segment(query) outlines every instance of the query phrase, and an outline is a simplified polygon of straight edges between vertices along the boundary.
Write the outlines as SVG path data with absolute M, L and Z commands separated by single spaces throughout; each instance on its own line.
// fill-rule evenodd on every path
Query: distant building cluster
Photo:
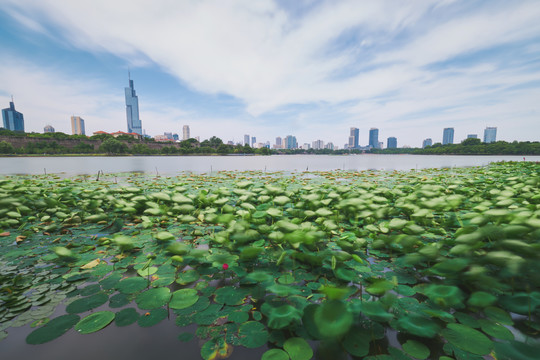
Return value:
M 94 132 L 94 134 L 109 134 L 113 136 L 127 135 L 136 138 L 149 137 L 142 128 L 142 121 L 139 115 L 139 103 L 133 81 L 128 72 L 128 87 L 125 87 L 125 95 L 127 132 L 120 131 L 112 133 L 101 131 Z M 364 146 L 360 145 L 360 130 L 356 127 L 351 127 L 349 132 L 348 141 L 344 145 L 344 149 L 360 150 L 383 149 L 384 141 L 379 141 L 379 128 L 369 128 L 368 144 Z M 299 146 L 296 136 L 288 135 L 284 137 L 276 137 L 273 149 L 307 149 L 319 150 L 326 149 L 335 150 L 339 149 L 331 142 L 326 143 L 320 139 L 305 143 Z M 3 127 L 8 130 L 24 132 L 24 115 L 15 109 L 13 98 L 8 107 L 2 110 Z M 163 142 L 179 142 L 193 138 L 200 142 L 200 138 L 191 136 L 189 125 L 183 125 L 181 138 L 177 133 L 166 132 L 162 135 L 155 135 L 153 140 Z M 72 115 L 71 120 L 71 134 L 76 135 L 86 135 L 85 120 L 80 116 Z M 236 144 L 255 148 L 270 147 L 270 142 L 257 142 L 257 137 L 245 134 L 242 141 Z M 488 143 L 496 142 L 497 134 L 497 127 L 486 127 L 484 131 L 483 142 Z M 442 145 L 454 144 L 454 127 L 443 128 Z M 386 138 L 386 148 L 391 149 L 398 147 L 398 139 L 394 135 Z M 434 145 L 432 138 L 425 138 L 422 143 L 422 148 Z M 55 133 L 55 128 L 49 124 L 44 127 L 44 133 Z M 468 134 L 466 139 L 478 139 L 478 134 Z M 227 144 L 234 145 L 234 141 L 228 141 Z
M 484 135 L 483 140 L 484 143 L 489 143 L 496 142 L 497 127 L 486 127 L 484 131 Z M 453 144 L 454 142 L 454 128 L 444 128 L 443 131 L 442 145 Z M 422 144 L 422 148 L 433 145 L 432 139 L 429 138 L 424 140 Z M 468 134 L 466 139 L 478 139 L 478 134 Z

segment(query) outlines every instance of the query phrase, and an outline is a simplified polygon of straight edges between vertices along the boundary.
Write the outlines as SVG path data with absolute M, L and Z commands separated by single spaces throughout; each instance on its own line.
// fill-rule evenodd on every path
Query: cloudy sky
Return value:
M 360 128 L 360 145 L 367 145 L 369 128 L 378 127 L 380 142 L 391 136 L 398 137 L 398 145 L 420 146 L 425 137 L 441 142 L 443 127 L 454 127 L 456 143 L 472 133 L 482 137 L 485 126 L 497 126 L 497 140 L 540 141 L 540 1 L 403 0 L 344 0 L 340 1 L 284 0 L 0 0 L 0 107 L 6 107 L 12 94 L 18 110 L 24 113 L 26 131 L 42 132 L 44 125 L 51 124 L 59 131 L 70 133 L 69 117 L 74 114 L 86 119 L 86 132 L 126 130 L 124 93 L 129 69 L 138 95 L 143 127 L 150 136 L 172 131 L 181 134 L 183 124 L 190 125 L 192 135 L 205 139 L 214 135 L 226 140 L 241 141 L 245 133 L 257 137 L 257 141 L 274 141 L 276 136 L 295 135 L 301 144 L 319 139 L 341 146 L 347 142 L 350 127 Z

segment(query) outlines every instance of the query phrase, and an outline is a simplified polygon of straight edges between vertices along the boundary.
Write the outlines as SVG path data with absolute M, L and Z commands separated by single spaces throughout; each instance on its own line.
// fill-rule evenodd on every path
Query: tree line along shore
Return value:
M 492 143 L 483 143 L 478 139 L 467 139 L 459 144 L 449 144 L 443 145 L 438 143 L 422 148 L 399 148 L 373 149 L 368 151 L 353 149 L 341 149 L 337 150 L 323 149 L 283 149 L 253 148 L 248 145 L 232 145 L 226 144 L 219 138 L 214 136 L 209 139 L 200 142 L 193 138 L 180 142 L 157 142 L 152 139 L 137 140 L 127 135 L 121 135 L 116 138 L 107 134 L 101 134 L 88 137 L 83 135 L 70 135 L 58 132 L 54 133 L 23 133 L 0 129 L 0 155 L 87 155 L 94 154 L 117 155 L 203 155 L 253 154 L 260 155 L 285 154 L 326 154 L 339 155 L 369 153 L 380 154 L 456 155 L 540 155 L 540 142 L 513 142 L 499 141 Z

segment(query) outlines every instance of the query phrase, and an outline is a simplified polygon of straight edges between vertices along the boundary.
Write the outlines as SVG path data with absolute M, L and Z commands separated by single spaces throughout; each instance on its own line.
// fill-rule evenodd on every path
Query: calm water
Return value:
M 0 174 L 6 175 L 17 174 L 39 174 L 62 173 L 66 175 L 95 174 L 100 170 L 106 173 L 133 172 L 158 173 L 162 175 L 176 175 L 183 171 L 203 173 L 225 170 L 308 171 L 349 170 L 406 170 L 428 168 L 443 168 L 456 167 L 483 166 L 495 161 L 522 161 L 524 156 L 472 156 L 430 155 L 369 155 L 345 155 L 341 156 L 323 155 L 284 155 L 262 156 L 143 156 L 113 157 L 8 157 L 0 158 Z M 527 161 L 540 161 L 540 156 L 526 156 Z
M 158 173 L 164 175 L 175 175 L 184 171 L 195 172 L 205 172 L 225 170 L 297 171 L 358 170 L 409 170 L 413 169 L 482 166 L 498 161 L 523 161 L 523 156 L 432 156 L 410 155 L 363 155 L 341 156 L 310 155 L 282 156 L 201 156 L 141 157 L 8 157 L 0 158 L 0 175 L 57 173 L 69 176 L 83 174 L 95 174 L 100 170 L 106 173 L 133 172 Z M 127 360 L 160 358 L 165 359 L 181 358 L 186 359 L 201 359 L 199 354 L 201 342 L 196 338 L 185 344 L 176 339 L 178 334 L 184 331 L 194 332 L 195 328 L 187 329 L 179 329 L 171 318 L 151 328 L 140 328 L 136 323 L 119 330 L 114 324 L 96 333 L 88 335 L 81 335 L 72 330 L 52 342 L 38 346 L 26 345 L 25 338 L 32 330 L 29 325 L 19 328 L 9 328 L 9 337 L 0 342 L 0 356 L 1 360 L 20 359 L 65 359 L 76 358 L 80 360 L 108 359 Z M 259 359 L 265 349 L 250 350 L 240 347 L 236 347 L 230 359 Z M 540 156 L 527 156 L 526 161 L 540 161 Z

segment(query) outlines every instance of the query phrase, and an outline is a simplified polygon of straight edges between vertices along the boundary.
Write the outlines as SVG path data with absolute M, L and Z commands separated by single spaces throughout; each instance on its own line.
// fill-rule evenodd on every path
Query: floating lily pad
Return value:
M 153 288 L 143 292 L 138 295 L 135 300 L 137 304 L 140 309 L 155 309 L 163 306 L 167 304 L 171 297 L 170 290 L 164 286 L 160 288 Z
M 441 335 L 450 343 L 460 349 L 477 355 L 485 355 L 489 353 L 493 345 L 492 341 L 487 338 L 484 334 L 476 330 L 461 324 L 448 324 L 446 329 L 442 329 Z
M 309 344 L 303 338 L 297 337 L 293 337 L 295 338 L 290 338 L 286 340 L 283 346 L 284 350 L 290 355 L 291 360 L 307 360 L 311 359 L 313 355 L 313 351 Z
M 352 327 L 350 331 L 346 334 L 341 343 L 347 352 L 356 357 L 362 357 L 368 354 L 370 345 L 369 345 L 371 338 L 362 328 L 358 327 Z
M 227 344 L 227 342 L 221 337 L 215 338 L 208 341 L 201 347 L 201 355 L 204 360 L 210 360 L 223 359 L 228 358 L 231 354 L 233 349 L 231 345 Z
M 268 340 L 268 333 L 265 327 L 262 323 L 255 321 L 249 321 L 240 326 L 238 334 L 239 340 L 242 345 L 248 348 L 257 348 L 264 345 Z
M 137 321 L 138 325 L 142 327 L 149 327 L 153 326 L 157 324 L 163 320 L 168 317 L 168 312 L 167 310 L 162 308 L 158 308 L 158 309 L 151 310 L 140 316 L 138 320 Z
M 76 300 L 68 305 L 66 308 L 66 312 L 73 314 L 76 313 L 81 313 L 98 307 L 106 303 L 109 298 L 105 293 L 99 293 L 94 295 Z
M 86 334 L 92 333 L 100 330 L 108 325 L 112 322 L 115 317 L 115 313 L 108 311 L 101 311 L 89 315 L 84 318 L 78 322 L 75 326 L 75 328 L 79 333 Z
M 132 324 L 136 322 L 140 316 L 138 312 L 133 308 L 126 308 L 116 313 L 115 320 L 115 324 L 120 327 L 127 326 Z
M 275 349 L 270 349 L 268 350 L 262 355 L 261 360 L 289 360 L 289 355 L 284 351 L 280 349 L 277 349 L 273 348 Z
M 418 359 L 423 360 L 427 358 L 429 356 L 430 352 L 429 348 L 423 344 L 415 340 L 409 340 L 403 344 L 403 350 L 408 354 Z
M 144 278 L 140 277 L 132 277 L 121 280 L 117 283 L 116 287 L 118 291 L 125 294 L 129 294 L 136 293 L 143 290 L 143 289 L 147 288 L 148 284 L 148 280 Z
M 72 314 L 63 315 L 53 319 L 43 326 L 35 330 L 28 335 L 26 339 L 26 342 L 33 345 L 42 344 L 53 340 L 61 336 L 79 322 L 80 318 L 78 315 Z
M 118 308 L 122 307 L 126 305 L 132 301 L 126 296 L 128 295 L 120 293 L 115 295 L 114 295 L 110 298 L 109 302 L 109 306 L 112 308 Z
M 169 303 L 169 307 L 173 309 L 182 309 L 187 308 L 193 305 L 198 301 L 199 297 L 196 289 L 181 289 L 173 292 L 171 299 Z

